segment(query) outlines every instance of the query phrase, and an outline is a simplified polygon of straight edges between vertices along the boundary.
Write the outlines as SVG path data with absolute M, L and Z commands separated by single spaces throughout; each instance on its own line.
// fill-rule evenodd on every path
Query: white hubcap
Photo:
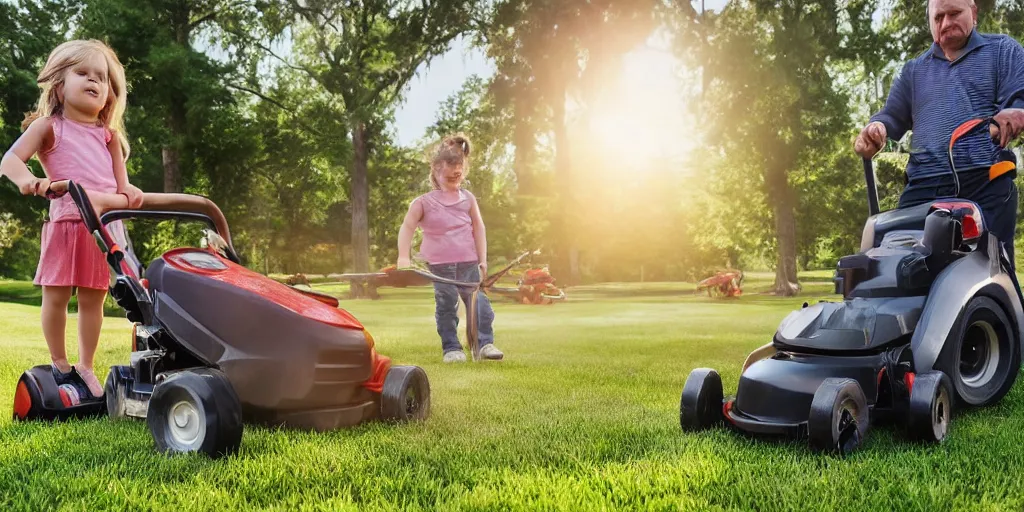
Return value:
M 190 402 L 184 400 L 173 405 L 171 409 L 171 413 L 168 418 L 169 431 L 173 439 L 179 444 L 189 446 L 200 442 L 205 433 L 205 422 L 202 413 Z

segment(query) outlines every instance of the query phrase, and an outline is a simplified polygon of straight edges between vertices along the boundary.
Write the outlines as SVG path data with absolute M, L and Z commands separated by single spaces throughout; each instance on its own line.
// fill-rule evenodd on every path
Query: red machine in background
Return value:
M 531 255 L 540 254 L 540 250 L 524 252 L 500 270 L 487 276 L 480 285 L 480 289 L 489 294 L 494 293 L 523 304 L 549 304 L 567 299 L 564 290 L 555 285 L 555 280 L 546 266 L 527 269 L 516 281 L 514 286 L 497 286 L 497 282 L 513 268 L 521 264 L 524 259 Z M 379 299 L 377 289 L 381 287 L 393 287 L 402 288 L 412 286 L 429 286 L 430 281 L 414 273 L 400 272 L 393 265 L 383 268 L 379 272 L 342 274 L 339 279 L 351 282 L 355 285 L 365 287 L 368 296 L 373 299 Z
M 741 286 L 743 278 L 743 272 L 738 270 L 725 270 L 718 273 L 699 282 L 696 288 L 696 292 L 706 291 L 709 297 L 737 297 L 743 294 Z

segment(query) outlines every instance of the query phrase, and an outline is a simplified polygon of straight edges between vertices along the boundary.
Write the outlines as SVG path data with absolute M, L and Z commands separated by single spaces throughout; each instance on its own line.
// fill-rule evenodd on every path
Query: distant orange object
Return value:
M 737 297 L 742 295 L 742 291 L 741 284 L 743 279 L 743 275 L 742 271 L 734 270 L 722 271 L 699 282 L 696 289 L 697 292 L 706 291 L 709 297 L 721 296 L 724 297 Z
M 306 286 L 310 286 L 310 283 L 308 279 L 303 273 L 298 273 L 288 277 L 285 281 L 285 284 L 292 286 L 301 284 Z
M 522 278 L 518 283 L 518 293 L 516 297 L 521 304 L 551 304 L 552 302 L 564 299 L 564 292 L 554 285 L 555 279 L 550 273 L 547 268 L 534 268 L 526 270 Z M 506 296 L 512 295 L 507 293 Z

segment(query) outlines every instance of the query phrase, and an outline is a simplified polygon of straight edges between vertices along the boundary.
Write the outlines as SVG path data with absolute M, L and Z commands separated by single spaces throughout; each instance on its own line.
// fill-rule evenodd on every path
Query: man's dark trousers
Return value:
M 973 201 L 981 207 L 983 220 L 987 229 L 992 232 L 1003 245 L 1008 254 L 1011 267 L 1015 269 L 1014 245 L 1018 200 L 1018 191 L 1014 181 L 1017 171 L 1011 171 L 990 181 L 987 168 L 957 173 L 960 180 L 960 192 L 959 197 Z M 899 203 L 900 208 L 912 206 L 940 198 L 953 198 L 956 190 L 952 175 L 943 175 L 909 181 L 901 195 Z

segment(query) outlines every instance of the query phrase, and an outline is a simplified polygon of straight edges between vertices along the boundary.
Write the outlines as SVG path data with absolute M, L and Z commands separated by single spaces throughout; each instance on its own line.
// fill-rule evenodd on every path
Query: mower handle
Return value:
M 969 120 L 956 128 L 950 138 L 948 156 L 953 175 L 957 185 L 957 195 L 959 195 L 959 181 L 956 174 L 952 151 L 956 141 L 966 135 L 987 125 L 989 136 L 994 139 L 998 139 L 1000 134 L 1000 127 L 994 122 L 992 117 L 987 117 Z M 863 158 L 864 172 L 868 198 L 869 216 L 877 215 L 880 211 L 876 179 L 871 158 Z M 1011 158 L 1012 152 L 1006 157 Z
M 425 270 L 413 267 L 414 268 L 400 269 L 393 270 L 392 272 L 411 272 L 431 281 L 443 284 L 449 284 L 461 288 L 469 289 L 473 290 L 481 288 L 481 283 L 467 282 L 459 281 L 442 277 Z M 387 273 L 382 273 L 383 275 L 387 275 Z
M 81 185 L 68 179 L 68 191 L 77 207 L 88 230 L 99 236 L 104 245 L 103 251 L 108 253 L 116 244 L 103 227 L 114 221 L 135 218 L 186 218 L 203 221 L 212 226 L 227 244 L 227 257 L 236 263 L 240 263 L 233 247 L 227 222 L 223 214 L 216 204 L 204 197 L 186 194 L 144 193 L 143 207 L 139 209 L 122 209 L 110 210 L 98 216 L 86 191 Z
M 864 172 L 868 198 L 869 216 L 877 215 L 880 211 L 876 179 L 871 158 L 863 158 Z

